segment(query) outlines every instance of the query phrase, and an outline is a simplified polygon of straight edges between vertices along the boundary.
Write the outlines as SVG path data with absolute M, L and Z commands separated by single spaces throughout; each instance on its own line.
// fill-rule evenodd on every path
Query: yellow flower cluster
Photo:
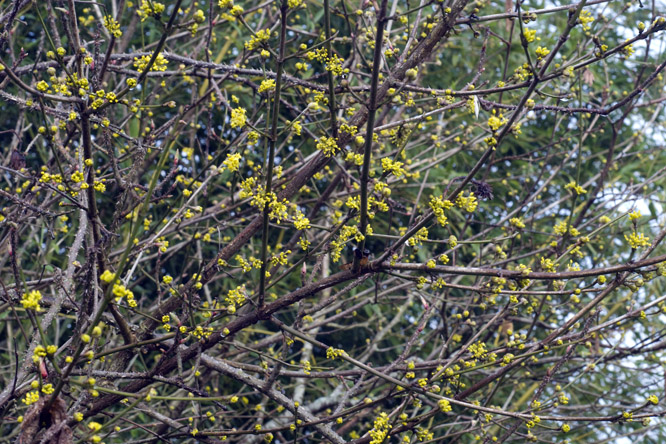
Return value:
M 84 174 L 78 170 L 71 174 L 71 180 L 76 183 L 82 182 L 84 179 Z
M 338 76 L 343 75 L 344 71 L 342 67 L 343 59 L 337 56 L 337 54 L 333 54 L 327 61 L 325 65 L 325 69 L 333 74 L 333 75 Z
M 259 87 L 258 92 L 261 93 L 267 92 L 268 93 L 272 92 L 275 89 L 276 85 L 275 80 L 271 79 L 267 79 L 262 81 Z
M 524 81 L 532 75 L 531 71 L 529 69 L 529 64 L 525 63 L 514 70 L 514 73 L 512 77 L 517 81 Z
M 542 59 L 550 53 L 550 51 L 548 48 L 544 47 L 538 46 L 535 52 L 538 58 L 538 59 Z
M 453 203 L 440 197 L 431 197 L 429 205 L 433 212 L 438 222 L 441 226 L 445 226 L 449 221 L 443 211 L 448 210 L 453 207 Z
M 339 148 L 336 139 L 329 137 L 324 136 L 317 141 L 316 148 L 321 151 L 328 157 L 334 156 L 338 152 Z
M 468 347 L 468 351 L 476 358 L 483 358 L 487 353 L 487 351 L 485 347 L 485 343 L 481 341 L 477 341 L 477 342 L 472 344 Z
M 536 30 L 532 30 L 525 28 L 523 34 L 525 38 L 525 40 L 529 43 L 534 42 L 534 41 L 536 38 Z
M 27 392 L 25 398 L 21 401 L 28 406 L 38 401 L 39 399 L 39 392 L 35 390 L 36 391 Z
M 355 165 L 360 166 L 363 164 L 363 155 L 360 153 L 355 153 L 351 151 L 349 151 L 345 157 L 345 161 Z
M 311 243 L 309 240 L 308 241 L 304 236 L 299 239 L 299 245 L 302 250 L 305 251 L 308 249 Z
M 555 263 L 550 259 L 549 258 L 541 257 L 540 260 L 541 267 L 544 271 L 552 273 L 556 271 L 555 267 Z
M 461 192 L 456 199 L 455 203 L 459 207 L 466 210 L 467 212 L 471 213 L 475 211 L 478 205 L 478 202 L 473 192 L 469 192 L 468 196 L 464 196 L 464 192 Z
M 500 127 L 507 123 L 509 121 L 505 118 L 500 113 L 499 117 L 494 115 L 489 118 L 487 123 L 493 132 L 497 131 Z
M 424 241 L 428 239 L 428 230 L 426 227 L 422 227 L 415 235 L 407 240 L 407 244 L 412 247 L 419 245 Z
M 331 347 L 329 347 L 326 352 L 327 358 L 330 359 L 334 359 L 341 356 L 345 355 L 346 353 L 344 350 Z
M 40 80 L 36 85 L 36 89 L 41 92 L 45 92 L 47 91 L 49 87 L 48 83 L 43 80 Z
M 349 196 L 346 201 L 345 204 L 348 208 L 360 211 L 360 196 Z
M 113 273 L 109 270 L 105 270 L 100 276 L 100 280 L 104 281 L 102 282 L 110 283 L 114 281 L 116 277 L 115 273 Z
M 383 171 L 391 173 L 397 177 L 403 176 L 406 172 L 403 167 L 404 163 L 403 162 L 395 161 L 387 157 L 381 159 Z
M 342 250 L 346 242 L 353 237 L 357 242 L 361 242 L 364 238 L 364 237 L 360 232 L 357 225 L 346 225 L 341 228 L 339 239 L 331 241 L 330 247 L 331 249 L 331 257 L 334 263 L 340 261 Z M 370 225 L 368 225 L 367 230 L 368 234 L 372 234 L 372 230 Z
M 452 408 L 449 401 L 445 399 L 442 399 L 438 401 L 438 406 L 440 409 L 440 411 L 445 412 L 443 413 L 449 412 L 453 409 Z
M 231 128 L 243 128 L 246 124 L 246 111 L 243 107 L 239 107 L 231 110 L 231 119 L 230 124 Z
M 123 297 L 126 297 L 128 305 L 133 308 L 137 306 L 137 304 L 134 298 L 133 292 L 125 287 L 124 285 L 118 284 L 114 284 L 112 292 L 115 297 L 116 303 L 120 302 Z
M 293 251 L 289 250 L 285 250 L 287 251 L 282 251 L 276 256 L 272 256 L 270 260 L 272 266 L 285 265 L 289 264 L 288 263 L 288 256 Z
M 247 50 L 251 51 L 257 49 L 270 39 L 271 34 L 270 29 L 258 30 L 249 40 L 250 41 L 246 41 L 244 45 Z
M 525 228 L 525 223 L 519 218 L 514 218 L 516 217 L 509 219 L 509 223 L 513 226 L 519 229 Z
M 298 230 L 303 230 L 308 229 L 311 227 L 309 219 L 304 216 L 302 212 L 298 211 L 296 216 L 294 219 L 293 224 L 294 222 L 294 227 Z
M 645 237 L 643 233 L 638 232 L 634 231 L 628 236 L 625 234 L 624 236 L 626 241 L 628 242 L 632 249 L 636 249 L 640 247 L 646 247 L 650 245 L 649 238 Z
M 514 356 L 513 354 L 509 353 L 507 353 L 502 359 L 501 366 L 504 366 L 508 364 L 513 360 Z
M 232 17 L 237 17 L 241 15 L 244 11 L 244 10 L 241 6 L 235 5 L 231 8 L 230 13 Z
M 139 58 L 135 56 L 133 65 L 139 73 L 142 73 L 147 67 L 151 59 L 151 55 L 145 55 Z M 168 62 L 164 56 L 160 53 L 159 53 L 149 71 L 166 71 Z
M 578 20 L 582 25 L 583 30 L 586 31 L 590 29 L 590 25 L 589 24 L 594 21 L 594 17 L 593 19 L 591 12 L 587 10 L 583 10 L 580 14 Z
M 53 182 L 56 183 L 62 183 L 62 176 L 59 174 L 50 174 L 44 171 L 42 171 L 41 176 L 39 181 L 43 183 Z
M 296 135 L 300 136 L 302 132 L 302 126 L 300 121 L 297 120 L 292 123 L 292 128 Z
M 368 433 L 372 439 L 369 444 L 382 444 L 385 440 L 389 432 L 392 427 L 389 423 L 389 419 L 388 415 L 383 411 L 375 420 L 372 429 Z
M 242 285 L 228 291 L 225 301 L 228 305 L 227 306 L 227 312 L 231 314 L 235 313 L 236 309 L 244 304 L 246 300 L 245 294 L 246 290 L 245 285 Z
M 107 179 L 102 179 L 102 181 L 94 181 L 93 188 L 97 191 L 102 193 L 106 191 L 106 186 L 103 182 Z
M 42 309 L 39 304 L 42 298 L 41 292 L 38 290 L 33 290 L 26 294 L 24 294 L 20 302 L 26 310 L 30 309 L 38 312 Z
M 38 363 L 42 357 L 46 357 L 47 355 L 47 350 L 44 346 L 40 345 L 39 345 L 35 347 L 32 358 L 34 363 Z
M 565 185 L 565 189 L 570 189 L 573 191 L 578 195 L 584 194 L 587 192 L 582 186 L 578 185 L 575 181 L 572 181 Z
M 165 5 L 161 3 L 151 0 L 142 0 L 141 4 L 137 12 L 142 22 L 146 20 L 149 16 L 159 16 L 165 9 Z
M 194 337 L 198 339 L 206 339 L 206 338 L 210 337 L 213 332 L 213 328 L 211 327 L 204 328 L 200 326 L 198 326 L 194 328 L 191 332 Z
M 119 22 L 115 20 L 112 16 L 108 15 L 104 17 L 104 25 L 107 30 L 116 38 L 120 38 L 122 35 L 122 31 L 120 30 L 120 26 Z
M 269 193 L 267 196 L 270 210 L 269 217 L 272 220 L 274 220 L 280 223 L 288 217 L 288 201 L 285 199 L 278 201 L 276 193 Z
M 223 162 L 223 163 L 231 172 L 235 172 L 239 170 L 240 165 L 241 155 L 237 153 L 233 154 L 231 154 L 227 156 L 227 157 Z

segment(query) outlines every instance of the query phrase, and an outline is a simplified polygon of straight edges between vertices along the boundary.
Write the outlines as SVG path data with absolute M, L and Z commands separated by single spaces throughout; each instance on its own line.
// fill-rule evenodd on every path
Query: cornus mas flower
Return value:
M 243 128 L 246 124 L 246 110 L 240 107 L 238 108 L 232 109 L 231 116 L 231 120 L 230 124 L 232 128 Z
M 34 290 L 24 295 L 21 300 L 21 303 L 25 309 L 29 309 L 38 312 L 42 309 L 39 304 L 42 298 L 41 292 L 38 290 Z

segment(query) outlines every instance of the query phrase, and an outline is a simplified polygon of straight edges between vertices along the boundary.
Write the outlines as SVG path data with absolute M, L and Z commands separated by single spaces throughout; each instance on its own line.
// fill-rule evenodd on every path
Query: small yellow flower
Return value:
M 520 218 L 514 218 L 516 217 L 509 219 L 509 223 L 513 226 L 519 229 L 525 228 L 525 224 L 524 223 Z
M 26 392 L 26 397 L 21 401 L 28 406 L 38 401 L 39 399 L 39 392 L 37 391 L 32 391 L 27 393 Z
M 231 172 L 235 172 L 239 170 L 240 165 L 241 155 L 237 153 L 236 154 L 232 154 L 227 156 L 227 157 L 223 162 L 223 163 Z
M 270 93 L 271 92 L 275 89 L 276 85 L 275 80 L 271 79 L 267 79 L 262 81 L 258 90 L 259 93 L 263 93 L 266 92 Z
M 643 233 L 633 232 L 629 235 L 624 235 L 626 241 L 628 242 L 632 249 L 636 249 L 640 247 L 646 247 L 650 245 L 649 238 L 645 237 Z
M 26 310 L 30 309 L 38 312 L 42 309 L 39 304 L 42 298 L 41 292 L 38 290 L 34 290 L 26 294 L 24 294 L 20 302 Z
M 445 399 L 442 399 L 438 401 L 438 405 L 441 411 L 445 413 L 448 412 L 449 412 L 453 409 L 452 408 L 449 401 Z
M 122 32 L 120 29 L 120 24 L 112 17 L 108 15 L 104 17 L 104 25 L 107 30 L 116 38 L 120 38 L 122 36 Z
M 332 347 L 329 347 L 326 352 L 327 358 L 332 360 L 338 357 L 345 355 L 346 353 L 344 350 L 340 349 L 336 349 Z
M 548 55 L 550 52 L 549 48 L 538 46 L 535 52 L 538 58 L 541 59 Z
M 243 107 L 239 107 L 231 110 L 231 120 L 230 124 L 231 128 L 243 128 L 246 124 L 246 111 Z
M 587 192 L 582 186 L 578 185 L 575 181 L 572 181 L 565 185 L 565 189 L 570 189 L 574 191 L 577 195 L 585 194 Z
M 116 277 L 115 273 L 113 273 L 109 270 L 105 270 L 100 276 L 100 280 L 104 281 L 102 282 L 110 283 L 114 281 Z
M 161 3 L 157 2 L 153 0 L 149 1 L 145 0 L 142 0 L 141 4 L 137 12 L 142 22 L 146 20 L 149 16 L 159 16 L 165 9 L 165 5 Z

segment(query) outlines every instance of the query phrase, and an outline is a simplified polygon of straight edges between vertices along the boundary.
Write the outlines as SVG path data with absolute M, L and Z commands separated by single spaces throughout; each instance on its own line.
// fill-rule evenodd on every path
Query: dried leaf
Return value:
M 26 160 L 24 155 L 19 151 L 15 149 L 12 152 L 10 159 L 9 167 L 15 170 L 19 170 L 24 167 L 25 167 L 26 163 Z
M 505 0 L 505 11 L 510 14 L 513 10 L 513 0 Z M 511 27 L 511 19 L 506 19 L 505 22 L 506 29 L 507 33 L 510 31 Z
M 586 68 L 583 73 L 582 78 L 584 83 L 588 85 L 592 85 L 594 81 L 594 76 L 593 72 L 589 69 Z

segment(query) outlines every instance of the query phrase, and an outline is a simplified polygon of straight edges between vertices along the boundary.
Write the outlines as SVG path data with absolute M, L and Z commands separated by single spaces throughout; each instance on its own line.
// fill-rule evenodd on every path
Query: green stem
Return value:
M 384 29 L 386 21 L 386 12 L 388 0 L 382 0 L 377 19 L 377 33 L 375 41 L 371 87 L 368 108 L 368 114 L 361 179 L 360 226 L 360 233 L 362 237 L 361 245 L 359 247 L 363 252 L 365 244 L 365 238 L 367 230 L 368 218 L 367 210 L 368 202 L 368 193 L 369 171 L 371 160 L 371 152 L 373 140 L 374 127 L 377 107 L 377 93 L 379 78 L 379 73 L 381 62 L 382 48 Z M 353 267 L 353 271 L 358 271 L 360 264 L 359 257 L 355 255 Z
M 334 84 L 334 76 L 333 72 L 329 70 L 328 73 L 329 107 L 331 118 L 331 133 L 333 138 L 337 140 L 338 135 L 337 132 L 337 127 L 336 106 Z M 329 59 L 333 55 L 331 34 L 330 13 L 330 9 L 329 0 L 324 0 L 325 30 L 327 52 Z
M 273 173 L 273 169 L 275 160 L 275 148 L 277 140 L 278 128 L 278 118 L 285 52 L 287 20 L 287 0 L 283 0 L 281 4 L 281 21 L 279 49 L 279 55 L 276 64 L 276 85 L 273 100 L 273 104 L 271 130 L 271 135 L 269 141 L 269 149 L 266 167 L 266 186 L 264 195 L 266 200 L 263 213 L 262 232 L 261 258 L 260 281 L 258 307 L 261 309 L 264 305 L 266 281 L 268 240 L 269 232 L 269 220 L 271 197 Z

